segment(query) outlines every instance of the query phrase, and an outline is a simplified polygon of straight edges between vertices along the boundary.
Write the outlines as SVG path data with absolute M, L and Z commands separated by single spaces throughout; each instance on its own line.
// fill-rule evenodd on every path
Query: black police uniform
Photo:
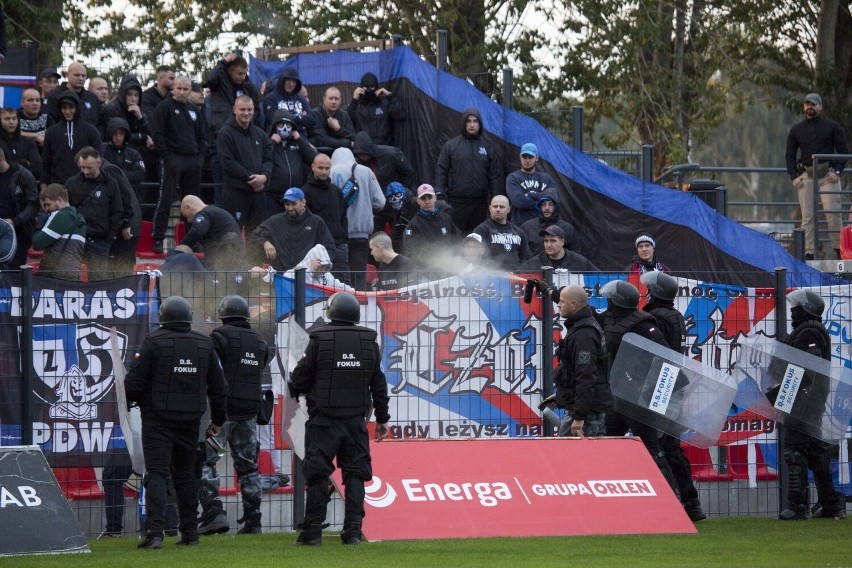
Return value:
M 372 479 L 372 469 L 366 420 L 372 401 L 377 422 L 381 424 L 389 422 L 387 383 L 381 364 L 381 356 L 376 340 L 376 331 L 332 320 L 330 325 L 323 326 L 312 332 L 305 354 L 292 373 L 289 385 L 291 397 L 306 394 L 309 417 L 306 426 L 303 470 L 307 485 L 307 499 L 303 529 L 298 541 L 305 543 L 319 540 L 329 500 L 328 478 L 334 470 L 333 458 L 342 471 L 345 488 L 345 510 L 342 539 L 360 538 L 361 524 L 364 513 L 364 482 Z
M 624 308 L 613 306 L 604 315 L 604 327 L 606 342 L 610 355 L 610 364 L 614 361 L 624 335 L 630 332 L 635 333 L 658 344 L 668 348 L 668 344 L 660 331 L 652 314 L 633 308 Z M 641 439 L 675 493 L 678 494 L 678 488 L 674 476 L 659 442 L 659 432 L 652 427 L 618 413 L 618 403 L 616 402 L 614 409 L 606 413 L 606 436 L 624 436 L 628 430 Z
M 144 483 L 146 494 L 147 526 L 148 537 L 162 537 L 165 526 L 164 519 L 169 475 L 171 473 L 176 494 L 179 516 L 179 528 L 184 542 L 198 541 L 196 513 L 198 504 L 196 468 L 196 450 L 200 427 L 200 421 L 209 399 L 212 423 L 219 425 L 225 423 L 227 388 L 219 362 L 210 339 L 202 334 L 192 331 L 189 323 L 164 323 L 160 329 L 148 334 L 131 364 L 126 379 L 127 399 L 139 403 L 142 416 L 142 441 L 147 470 Z
M 706 518 L 701 507 L 697 489 L 693 483 L 691 465 L 684 453 L 679 439 L 669 434 L 663 434 L 660 438 L 660 445 L 677 483 L 681 501 L 691 520 L 696 521 Z M 643 310 L 653 315 L 670 348 L 683 353 L 685 340 L 686 328 L 683 316 L 674 306 L 674 301 L 652 297 Z
M 795 423 L 787 420 L 784 455 L 788 476 L 788 510 L 782 511 L 782 519 L 806 518 L 811 514 L 808 510 L 808 468 L 812 473 L 817 492 L 819 516 L 830 518 L 845 515 L 845 502 L 834 486 L 829 455 L 834 447 L 797 429 Z M 820 318 L 807 313 L 799 306 L 792 308 L 792 318 L 793 332 L 783 341 L 788 345 L 830 361 L 831 340 Z M 816 381 L 809 371 L 804 376 L 797 400 L 811 400 L 808 406 L 814 409 L 813 400 L 818 399 L 825 401 L 829 393 L 827 381 Z M 770 393 L 770 400 L 774 401 L 777 392 Z
M 565 320 L 566 328 L 565 335 L 559 347 L 559 365 L 555 374 L 556 404 L 568 412 L 560 431 L 560 435 L 567 435 L 566 428 L 570 429 L 570 420 L 586 420 L 592 415 L 600 415 L 606 412 L 612 404 L 612 396 L 608 380 L 608 356 L 603 331 L 592 315 L 592 309 L 587 305 Z M 588 421 L 584 426 L 584 435 L 603 435 L 603 431 L 590 433 Z M 602 416 L 597 418 L 602 422 Z
M 248 322 L 227 318 L 224 325 L 211 331 L 211 338 L 216 352 L 222 364 L 228 387 L 227 409 L 228 419 L 219 434 L 221 441 L 227 441 L 230 448 L 241 492 L 243 507 L 244 532 L 257 532 L 262 523 L 260 507 L 262 495 L 261 480 L 258 470 L 257 415 L 260 410 L 262 373 L 271 357 L 270 347 L 258 332 L 253 330 Z M 226 520 L 223 506 L 219 496 L 219 476 L 215 470 L 219 455 L 208 447 L 201 477 L 199 496 L 203 511 L 200 532 L 206 534 L 204 526 L 219 519 Z M 220 529 L 212 532 L 225 532 Z

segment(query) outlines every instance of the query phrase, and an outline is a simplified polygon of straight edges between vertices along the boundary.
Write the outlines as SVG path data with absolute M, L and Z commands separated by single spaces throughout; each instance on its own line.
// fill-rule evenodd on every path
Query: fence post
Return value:
M 820 223 L 820 197 L 819 176 L 818 172 L 819 162 L 819 158 L 813 158 L 813 172 L 812 176 L 813 190 L 812 201 L 813 213 L 812 217 L 814 240 L 814 245 L 813 256 L 814 260 L 819 260 L 821 247 L 819 231 Z
M 805 261 L 805 232 L 803 228 L 799 228 L 792 231 L 793 242 L 794 252 L 793 256 L 801 261 Z
M 302 461 L 293 451 L 293 474 L 292 478 L 293 496 L 293 528 L 296 529 L 300 527 L 304 519 L 305 509 L 305 482 L 302 470 Z M 295 270 L 294 312 L 292 317 L 295 317 L 297 323 L 303 326 L 305 325 L 306 299 L 306 268 L 300 268 Z
M 33 274 L 31 266 L 23 265 L 21 269 L 21 303 L 22 325 L 21 338 L 19 343 L 21 366 L 21 391 L 22 395 L 21 408 L 21 444 L 27 446 L 33 443 L 32 413 L 33 353 L 32 347 L 33 343 Z
M 776 337 L 780 342 L 787 337 L 787 325 L 786 278 L 786 268 L 778 267 L 775 271 L 775 315 Z M 784 427 L 776 424 L 778 431 L 778 457 L 779 479 L 778 496 L 779 512 L 786 509 L 788 505 L 788 470 L 787 465 L 783 458 L 785 449 L 786 431 Z
M 553 358 L 554 354 L 553 335 L 553 303 L 550 297 L 542 296 L 542 320 L 541 324 L 542 336 L 541 346 L 542 362 L 541 370 L 543 395 L 545 398 L 553 393 Z M 547 283 L 550 288 L 553 284 L 553 267 L 542 267 L 543 279 Z M 551 428 L 546 420 L 544 420 L 544 437 L 551 437 L 553 433 Z
M 439 29 L 437 32 L 437 67 L 439 71 L 447 71 L 447 46 L 448 32 L 444 29 Z
M 584 113 L 582 105 L 575 105 L 571 107 L 572 113 L 572 146 L 576 149 L 582 152 L 583 150 Z
M 646 144 L 641 147 L 641 180 L 648 182 L 653 182 L 653 172 L 654 146 L 651 144 Z
M 715 208 L 716 212 L 723 216 L 727 217 L 727 187 L 723 185 L 715 188 L 715 194 L 714 198 Z
M 502 103 L 503 108 L 511 110 L 513 107 L 513 73 L 512 69 L 508 67 L 503 67 Z

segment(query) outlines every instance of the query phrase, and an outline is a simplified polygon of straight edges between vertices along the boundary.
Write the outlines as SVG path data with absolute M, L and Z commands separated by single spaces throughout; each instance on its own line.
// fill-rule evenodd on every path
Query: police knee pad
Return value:
M 790 449 L 788 448 L 784 450 L 784 460 L 786 464 L 791 465 L 806 465 L 807 461 L 806 456 L 802 452 L 797 449 Z

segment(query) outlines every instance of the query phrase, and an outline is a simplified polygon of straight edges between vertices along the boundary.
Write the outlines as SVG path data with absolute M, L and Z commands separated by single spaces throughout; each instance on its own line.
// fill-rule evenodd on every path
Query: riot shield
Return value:
M 303 396 L 297 400 L 290 397 L 289 393 L 285 393 L 283 409 L 282 432 L 283 437 L 290 447 L 299 458 L 304 458 L 304 444 L 305 426 L 308 416 Z M 287 382 L 289 382 L 289 376 L 304 353 L 309 341 L 308 333 L 291 317 L 286 325 L 279 326 L 280 335 L 285 335 L 279 342 L 278 358 L 285 364 L 287 371 Z
M 117 410 L 119 415 L 120 426 L 131 461 L 133 471 L 140 476 L 145 473 L 145 463 L 141 439 L 142 424 L 140 408 L 136 407 L 128 410 L 125 386 L 125 369 L 118 345 L 116 328 L 112 327 L 110 332 L 111 352 L 115 381 Z
M 741 343 L 735 374 L 741 380 L 749 380 L 756 384 L 761 392 L 766 393 L 768 410 L 760 413 L 785 425 L 828 443 L 836 443 L 843 438 L 852 415 L 852 370 L 838 366 L 832 366 L 831 362 L 788 345 L 768 338 Z
M 628 333 L 624 337 L 610 372 L 611 390 L 621 414 L 679 438 L 696 447 L 705 448 L 716 445 L 723 428 L 736 392 L 735 383 L 726 375 L 634 333 Z

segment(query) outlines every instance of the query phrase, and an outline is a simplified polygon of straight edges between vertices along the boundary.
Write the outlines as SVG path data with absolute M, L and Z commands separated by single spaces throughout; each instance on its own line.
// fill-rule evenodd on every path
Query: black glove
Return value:
M 528 282 L 532 282 L 535 286 L 536 290 L 538 290 L 542 294 L 546 295 L 549 289 L 547 282 L 541 279 L 528 279 Z
M 292 384 L 293 383 L 287 383 L 288 390 L 290 397 L 298 400 L 299 395 L 300 393 L 295 390 Z
M 544 399 L 538 406 L 539 411 L 543 411 L 545 407 L 554 407 L 556 402 L 556 396 L 557 395 L 553 394 Z

